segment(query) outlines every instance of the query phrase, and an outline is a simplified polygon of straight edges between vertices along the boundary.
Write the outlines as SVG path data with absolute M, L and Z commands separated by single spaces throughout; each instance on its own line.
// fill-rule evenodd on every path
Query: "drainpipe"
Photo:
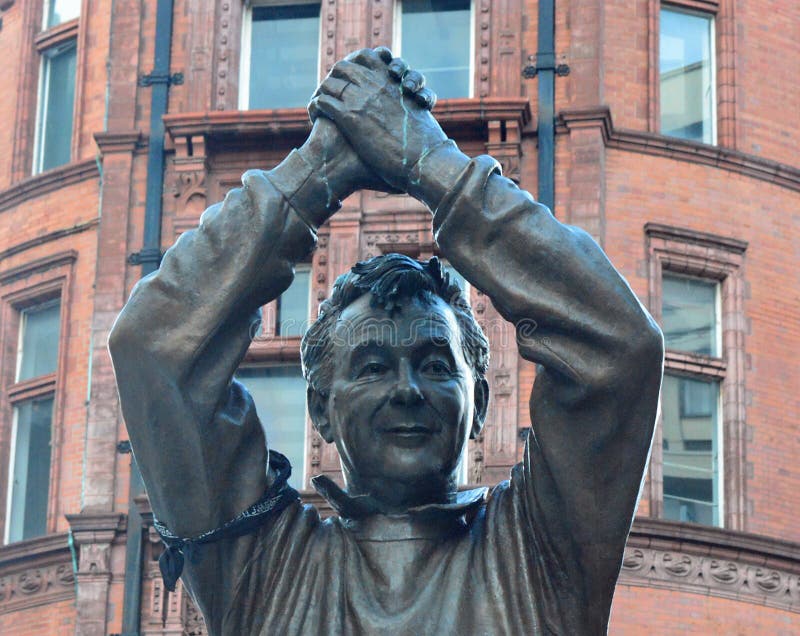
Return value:
M 157 0 L 154 65 L 152 72 L 139 78 L 139 86 L 151 88 L 151 108 L 148 152 L 143 246 L 141 251 L 130 255 L 127 261 L 132 265 L 141 265 L 143 277 L 158 269 L 161 257 L 162 200 L 164 169 L 164 132 L 163 115 L 167 112 L 169 85 L 183 83 L 182 73 L 170 74 L 170 62 L 173 12 L 173 0 Z M 131 454 L 131 467 L 127 532 L 122 629 L 122 636 L 139 636 L 140 628 L 143 539 L 144 530 L 142 519 L 135 502 L 136 497 L 144 493 L 144 486 L 135 459 Z M 123 453 L 129 446 L 120 449 Z
M 537 131 L 538 147 L 538 200 L 554 211 L 555 116 L 554 101 L 555 76 L 566 76 L 569 72 L 569 67 L 565 64 L 556 64 L 555 46 L 554 42 L 555 36 L 555 0 L 538 0 L 538 52 L 528 59 L 534 63 L 523 68 L 523 78 L 532 79 L 538 75 L 538 127 Z
M 538 200 L 554 211 L 554 165 L 555 139 L 554 82 L 555 59 L 554 40 L 554 8 L 555 0 L 538 0 L 538 37 L 537 65 L 540 69 L 538 83 Z

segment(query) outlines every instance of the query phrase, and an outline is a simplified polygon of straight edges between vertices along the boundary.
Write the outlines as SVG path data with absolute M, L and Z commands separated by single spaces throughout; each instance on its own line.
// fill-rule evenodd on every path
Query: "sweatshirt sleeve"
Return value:
M 481 156 L 464 163 L 455 185 L 443 197 L 434 214 L 434 233 L 444 255 L 475 286 L 490 297 L 501 315 L 515 325 L 520 356 L 539 365 L 530 401 L 531 426 L 522 463 L 512 470 L 511 493 L 525 513 L 527 536 L 552 593 L 534 600 L 552 625 L 570 625 L 574 633 L 605 633 L 614 589 L 637 502 L 654 430 L 663 363 L 663 341 L 660 330 L 598 245 L 584 230 L 559 223 L 548 209 L 499 173 L 499 165 L 489 156 Z

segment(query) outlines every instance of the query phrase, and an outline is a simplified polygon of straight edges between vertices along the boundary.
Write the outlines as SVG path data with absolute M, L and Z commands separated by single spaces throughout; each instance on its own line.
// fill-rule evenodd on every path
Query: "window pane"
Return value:
M 660 80 L 661 130 L 663 134 L 713 144 L 713 129 L 712 124 L 715 94 L 713 83 L 712 54 L 712 17 L 696 15 L 665 9 L 660 11 Z
M 19 361 L 16 381 L 20 382 L 36 377 L 56 372 L 59 346 L 60 318 L 60 303 L 56 302 L 22 311 L 21 322 L 22 336 L 20 340 L 20 350 L 18 356 Z
M 303 336 L 309 325 L 309 309 L 310 273 L 309 269 L 296 269 L 294 280 L 289 288 L 279 297 L 278 306 L 277 335 L 285 337 L 290 336 Z
M 719 452 L 717 436 L 717 409 L 719 390 L 719 382 L 709 382 L 665 374 L 662 392 L 662 431 L 664 516 L 669 519 L 694 522 L 709 525 L 719 525 Z
M 73 112 L 76 66 L 76 46 L 73 42 L 44 53 L 42 90 L 40 98 L 39 117 L 39 171 L 47 170 L 69 162 L 73 123 Z
M 424 74 L 428 85 L 441 98 L 469 97 L 470 79 L 470 0 L 402 0 L 401 52 L 403 57 L 411 66 Z
M 305 462 L 305 451 L 304 447 L 306 419 L 305 399 L 306 393 L 306 383 L 302 376 L 300 365 L 257 368 L 242 368 L 236 374 L 236 378 L 246 386 L 255 401 L 258 414 L 267 432 L 267 440 L 269 447 L 283 454 L 290 460 L 292 467 L 292 474 L 289 484 L 298 489 L 302 487 Z
M 14 417 L 16 424 L 13 455 L 11 462 L 11 484 L 9 514 L 8 542 L 32 538 L 46 533 L 47 510 L 49 496 L 51 423 L 54 399 L 50 397 L 22 402 L 14 408 Z
M 717 283 L 681 277 L 665 276 L 663 280 L 663 325 L 666 347 L 675 350 L 719 357 L 717 331 L 718 331 L 716 302 L 717 294 Z
M 318 83 L 319 16 L 320 4 L 300 4 L 296 5 L 253 7 L 252 13 L 250 60 L 249 109 L 303 107 L 307 105 Z
M 48 0 L 47 9 L 47 15 L 45 28 L 51 28 L 80 16 L 80 10 L 81 0 Z

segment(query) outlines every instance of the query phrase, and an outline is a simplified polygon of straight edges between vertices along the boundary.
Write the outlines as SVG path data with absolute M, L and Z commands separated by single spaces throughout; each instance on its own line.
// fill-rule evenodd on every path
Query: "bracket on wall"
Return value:
M 158 84 L 177 85 L 182 85 L 184 82 L 184 76 L 182 72 L 177 72 L 173 74 L 160 74 L 153 72 L 139 76 L 137 83 L 139 87 L 146 87 Z
M 127 257 L 127 263 L 131 265 L 141 265 L 145 263 L 153 263 L 160 264 L 163 254 L 159 249 L 144 249 L 140 251 L 132 253 Z
M 527 56 L 531 63 L 522 68 L 522 74 L 523 78 L 528 79 L 533 79 L 540 71 L 549 70 L 553 70 L 557 76 L 563 77 L 569 75 L 570 71 L 569 65 L 564 62 L 567 56 L 563 55 L 560 56 L 561 63 L 556 63 L 556 56 L 551 53 L 537 53 L 539 54 Z

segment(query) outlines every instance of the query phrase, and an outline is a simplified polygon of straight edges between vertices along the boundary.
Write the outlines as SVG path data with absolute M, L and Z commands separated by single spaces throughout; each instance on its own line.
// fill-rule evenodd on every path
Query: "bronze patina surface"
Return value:
M 212 542 L 174 542 L 172 552 L 186 557 L 182 577 L 202 610 L 211 634 L 605 634 L 611 603 L 653 433 L 662 371 L 663 347 L 660 331 L 596 243 L 582 230 L 559 223 L 547 209 L 503 176 L 492 157 L 467 158 L 445 134 L 429 111 L 435 99 L 420 76 L 384 49 L 361 51 L 338 63 L 320 86 L 309 107 L 315 125 L 306 143 L 271 171 L 253 170 L 166 253 L 159 271 L 140 281 L 115 325 L 109 343 L 130 438 L 155 513 L 168 536 L 193 538 L 222 527 L 257 501 L 265 502 L 237 532 L 220 532 Z M 248 391 L 232 378 L 249 345 L 260 306 L 278 297 L 292 282 L 294 265 L 314 249 L 317 229 L 350 193 L 364 188 L 408 192 L 433 210 L 433 232 L 442 254 L 473 285 L 491 298 L 502 317 L 515 325 L 520 356 L 539 365 L 531 399 L 531 428 L 522 462 L 495 488 L 457 492 L 456 473 L 467 439 L 481 431 L 489 397 L 485 375 L 489 352 L 463 296 L 445 278 L 437 261 L 420 263 L 394 254 L 360 264 L 339 281 L 302 345 L 310 414 L 322 438 L 337 445 L 346 482 L 344 489 L 321 477 L 314 484 L 339 514 L 324 521 L 285 487 L 285 464 L 268 450 L 269 430 L 263 429 Z

